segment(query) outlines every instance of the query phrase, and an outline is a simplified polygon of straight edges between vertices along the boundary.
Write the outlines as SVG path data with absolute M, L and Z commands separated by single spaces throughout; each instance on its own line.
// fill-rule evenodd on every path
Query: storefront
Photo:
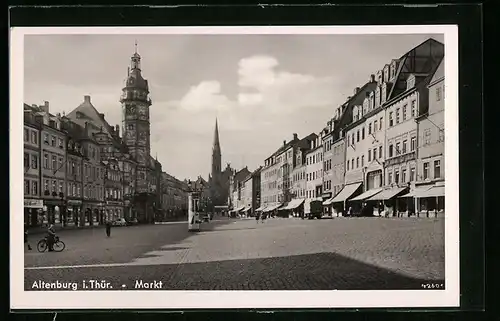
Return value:
M 83 211 L 82 220 L 80 223 L 80 226 L 90 226 L 99 225 L 103 223 L 104 216 L 103 203 L 87 201 L 83 201 L 82 210 Z
M 65 226 L 66 216 L 66 203 L 64 199 L 47 199 L 42 201 L 44 202 L 43 210 L 43 224 L 52 224 L 58 226 Z
M 66 226 L 80 226 L 79 224 L 82 218 L 82 200 L 74 199 L 70 199 L 67 202 Z
M 32 227 L 41 226 L 43 222 L 43 209 L 44 207 L 43 200 L 39 199 L 24 199 L 24 222 L 28 227 Z
M 122 218 L 124 218 L 123 203 L 124 202 L 118 201 L 106 201 L 103 220 L 106 221 L 116 221 Z

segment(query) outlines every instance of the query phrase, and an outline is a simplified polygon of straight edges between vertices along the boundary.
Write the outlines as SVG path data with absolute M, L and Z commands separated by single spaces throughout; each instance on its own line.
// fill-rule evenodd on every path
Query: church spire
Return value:
M 213 148 L 215 149 L 216 147 L 220 149 L 219 137 L 218 130 L 218 121 L 216 117 L 215 128 L 214 135 Z

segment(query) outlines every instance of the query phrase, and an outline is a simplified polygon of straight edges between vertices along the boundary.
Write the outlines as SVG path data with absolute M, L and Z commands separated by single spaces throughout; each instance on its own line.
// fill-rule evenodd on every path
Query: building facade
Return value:
M 445 161 L 444 153 L 445 143 L 444 127 L 445 117 L 444 112 L 445 106 L 444 58 L 428 84 L 428 111 L 418 118 L 418 126 L 417 175 L 415 184 L 415 188 L 422 191 L 415 196 L 415 204 L 416 212 L 420 215 L 435 215 L 444 211 Z
M 41 215 L 43 212 L 43 201 L 40 196 L 40 142 L 41 124 L 35 120 L 35 112 L 30 109 L 25 104 L 24 111 L 24 223 L 29 227 L 38 226 L 42 224 Z
M 231 176 L 230 181 L 230 188 L 229 195 L 231 195 L 230 203 L 230 207 L 233 212 L 238 212 L 244 209 L 248 205 L 245 203 L 244 192 L 245 194 L 243 182 L 246 178 L 250 176 L 251 173 L 246 166 L 244 168 L 236 172 Z
M 115 221 L 124 218 L 123 184 L 123 172 L 117 159 L 113 158 L 109 158 L 108 160 L 102 161 L 105 173 L 104 189 L 105 187 L 104 200 L 104 221 Z
M 321 138 L 319 135 L 313 142 L 312 148 L 307 152 L 306 157 L 306 194 L 308 199 L 322 198 L 323 172 L 323 148 L 321 144 Z

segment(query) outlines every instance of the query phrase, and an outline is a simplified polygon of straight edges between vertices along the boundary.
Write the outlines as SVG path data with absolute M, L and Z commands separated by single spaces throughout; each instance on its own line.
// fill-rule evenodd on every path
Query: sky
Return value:
M 283 144 L 283 140 L 291 141 L 294 132 L 301 138 L 313 132 L 318 133 L 333 116 L 335 111 L 353 92 L 355 87 L 363 86 L 371 75 L 395 58 L 399 57 L 430 37 L 443 42 L 442 35 L 208 35 L 26 35 L 24 46 L 24 102 L 31 105 L 49 101 L 51 113 L 64 112 L 68 113 L 82 103 L 85 95 L 90 95 L 93 104 L 111 125 L 123 125 L 119 100 L 129 64 L 137 41 L 143 76 L 149 82 L 152 104 L 150 108 L 151 130 L 151 155 L 158 157 L 164 171 L 180 179 L 202 177 L 207 178 L 211 168 L 211 157 L 215 119 L 218 119 L 223 168 L 228 162 L 235 170 L 247 166 L 251 171 L 263 164 L 264 160 Z

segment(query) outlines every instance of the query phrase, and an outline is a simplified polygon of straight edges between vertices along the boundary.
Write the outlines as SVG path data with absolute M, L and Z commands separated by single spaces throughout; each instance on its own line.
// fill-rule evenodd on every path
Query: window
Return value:
M 400 122 L 400 108 L 397 108 L 396 111 L 396 124 L 399 124 Z
M 390 112 L 389 115 L 389 127 L 392 127 L 393 125 L 393 112 Z
M 416 147 L 416 137 L 411 137 L 411 141 L 410 145 L 411 143 L 410 149 L 412 152 L 415 151 Z
M 357 135 L 357 142 L 361 141 L 360 140 L 360 133 L 358 129 L 357 133 L 356 137 Z
M 44 143 L 48 145 L 49 143 L 49 136 L 46 132 L 44 135 Z
M 61 157 L 59 157 L 59 167 L 57 168 L 62 169 L 63 165 L 63 158 Z
M 56 187 L 57 183 L 56 180 L 53 180 L 52 183 L 52 191 L 55 192 L 56 192 L 56 188 L 58 187 Z
M 24 180 L 24 194 L 30 194 L 30 181 L 28 180 Z
M 361 160 L 361 165 L 363 168 L 364 164 L 364 155 L 362 155 Z
M 57 170 L 57 160 L 55 155 L 53 155 L 52 158 L 52 168 L 53 170 Z
M 412 100 L 411 105 L 411 117 L 415 117 L 417 116 L 416 111 L 416 100 Z
M 397 144 L 396 142 L 396 155 L 397 155 L 401 154 L 400 143 L 399 141 Z
M 356 160 L 356 168 L 359 168 L 359 157 L 357 157 Z
M 31 166 L 33 169 L 37 169 L 38 167 L 38 155 L 31 155 Z
M 398 184 L 399 184 L 399 170 L 397 170 L 399 169 L 395 170 L 395 177 L 394 175 L 395 183 Z
M 63 148 L 63 143 L 64 145 L 63 140 L 62 138 L 58 138 L 58 144 L 60 148 Z
M 31 142 L 34 144 L 38 145 L 38 135 L 36 134 L 39 134 L 35 131 L 32 131 L 31 134 Z
M 59 183 L 59 192 L 62 193 L 63 193 L 63 183 L 61 180 Z
M 442 98 L 442 88 L 440 87 L 436 87 L 436 101 L 440 101 Z
M 368 130 L 368 131 L 369 136 L 372 132 L 372 125 L 373 124 L 369 123 Z
M 429 164 L 430 163 L 426 162 L 423 165 L 423 179 L 425 180 L 429 178 Z
M 371 155 L 372 151 L 370 150 L 368 150 L 368 162 L 372 161 L 371 160 Z
M 401 172 L 401 181 L 402 183 L 406 183 L 406 168 L 403 168 Z
M 439 135 L 438 142 L 444 142 L 444 131 L 443 129 L 439 129 Z
M 393 157 L 393 145 L 391 145 L 393 144 L 389 145 L 389 157 Z
M 37 181 L 33 181 L 32 184 L 32 195 L 38 195 L 38 183 Z
M 392 172 L 388 173 L 388 184 L 392 184 L 392 173 L 390 173 Z
M 434 178 L 436 179 L 441 177 L 441 171 L 440 160 L 435 160 L 434 163 Z
M 355 136 L 353 132 L 352 136 L 352 140 L 351 144 L 354 145 L 355 143 Z
M 55 147 L 56 145 L 56 137 L 52 135 L 51 138 L 51 146 Z
M 348 172 L 349 169 L 349 162 L 348 160 L 346 166 Z
M 379 157 L 382 158 L 383 156 L 382 150 L 382 146 L 379 146 Z
M 354 169 L 354 159 L 355 158 L 351 159 L 351 169 Z
M 402 120 L 405 121 L 407 117 L 407 106 L 409 105 L 405 104 L 403 107 L 402 116 Z
M 30 166 L 30 162 L 29 155 L 28 153 L 24 153 L 24 165 L 25 169 L 29 168 Z
M 377 148 L 373 149 L 373 160 L 376 160 L 377 158 L 377 149 L 375 149 Z
M 376 132 L 377 130 L 378 121 L 376 119 L 374 122 L 373 131 Z
M 405 154 L 407 153 L 407 140 L 404 140 L 403 143 L 402 149 L 403 147 L 402 153 Z
M 45 180 L 44 185 L 44 190 L 47 191 L 49 190 L 49 180 Z
M 362 140 L 366 139 L 365 138 L 365 129 L 363 126 L 362 131 Z
M 381 117 L 379 123 L 379 130 L 382 130 L 383 124 L 383 117 Z
M 424 145 L 429 145 L 431 142 L 431 131 L 430 129 L 426 129 L 424 133 Z
M 29 140 L 29 131 L 26 127 L 24 130 L 24 142 L 28 142 Z

